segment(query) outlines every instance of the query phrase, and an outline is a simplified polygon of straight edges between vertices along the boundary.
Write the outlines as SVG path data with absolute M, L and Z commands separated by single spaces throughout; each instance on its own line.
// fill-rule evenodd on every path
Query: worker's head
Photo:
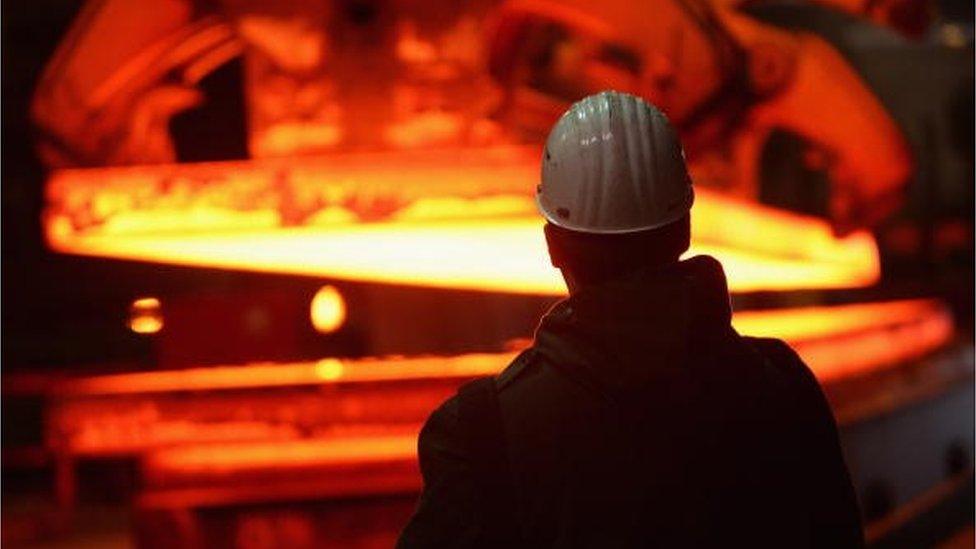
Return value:
M 681 146 L 667 119 L 657 108 L 640 98 L 619 92 L 602 92 L 577 102 L 557 122 L 549 135 L 543 157 L 541 183 L 536 191 L 539 210 L 547 220 L 546 235 L 553 264 L 562 270 L 571 291 L 578 287 L 601 282 L 637 269 L 675 262 L 688 247 L 690 240 L 689 214 L 694 197 Z

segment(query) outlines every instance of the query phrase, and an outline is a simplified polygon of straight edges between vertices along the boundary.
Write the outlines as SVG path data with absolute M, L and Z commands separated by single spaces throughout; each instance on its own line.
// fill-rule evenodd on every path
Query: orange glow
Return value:
M 324 381 L 335 381 L 343 378 L 345 369 L 341 360 L 333 358 L 328 359 L 323 359 L 315 363 L 314 370 L 315 376 Z
M 539 175 L 536 148 L 496 148 L 351 155 L 277 162 L 268 161 L 60 171 L 49 182 L 45 227 L 49 245 L 60 252 L 165 263 L 281 273 L 422 286 L 562 296 L 565 290 L 558 272 L 550 266 L 531 194 Z M 724 263 L 733 291 L 866 286 L 878 280 L 879 266 L 876 244 L 868 232 L 858 232 L 840 240 L 823 221 L 742 202 L 699 188 L 692 218 L 693 253 L 712 253 Z
M 356 437 L 292 441 L 284 445 L 279 441 L 263 443 L 205 445 L 174 449 L 149 456 L 146 465 L 156 471 L 178 463 L 181 472 L 186 473 L 196 470 L 217 471 L 227 472 L 244 468 L 273 467 L 277 469 L 329 464 L 382 462 L 396 459 L 413 460 L 416 455 L 416 433 L 406 435 L 375 437 Z
M 515 357 L 514 353 L 484 353 L 442 357 L 363 359 L 354 360 L 330 358 L 312 362 L 288 363 L 257 363 L 246 365 L 204 367 L 179 370 L 115 374 L 77 379 L 67 383 L 61 388 L 63 393 L 80 394 L 126 394 L 180 391 L 222 390 L 328 384 L 333 383 L 361 383 L 442 378 L 467 378 L 496 373 Z
M 137 299 L 131 304 L 130 309 L 129 327 L 133 332 L 141 334 L 153 334 L 159 332 L 163 326 L 163 320 L 160 301 L 157 298 L 151 297 Z
M 892 302 L 737 313 L 732 321 L 737 330 L 748 335 L 784 338 L 795 348 L 821 381 L 860 374 L 873 369 L 893 366 L 922 356 L 938 348 L 952 337 L 953 322 L 945 306 L 933 300 L 908 300 Z M 495 374 L 514 358 L 515 352 L 435 357 L 346 360 L 331 358 L 316 362 L 196 368 L 186 370 L 146 372 L 106 375 L 74 380 L 62 387 L 62 392 L 88 394 L 126 394 L 177 391 L 215 390 L 339 383 L 369 383 L 415 379 L 457 378 L 461 379 Z
M 858 375 L 893 366 L 918 358 L 937 349 L 950 340 L 954 332 L 954 323 L 947 308 L 937 301 L 923 300 L 912 300 L 883 303 L 846 305 L 831 307 L 821 306 L 779 311 L 747 312 L 735 315 L 733 325 L 743 334 L 782 338 L 789 342 L 822 382 Z
M 207 474 L 209 464 L 226 473 L 281 466 L 286 470 L 304 465 L 361 469 L 368 464 L 387 472 L 394 462 L 414 465 L 415 435 L 426 413 L 464 381 L 498 372 L 515 357 L 515 352 L 437 357 L 350 359 L 327 358 L 316 362 L 251 364 L 92 376 L 67 380 L 56 388 L 48 433 L 49 444 L 73 455 L 102 456 L 141 454 L 149 460 L 149 471 L 166 486 L 181 475 Z M 742 333 L 785 337 L 823 383 L 896 369 L 944 346 L 954 334 L 952 320 L 944 305 L 932 299 L 738 313 L 732 321 Z M 263 407 L 271 397 L 288 399 L 282 411 L 266 415 L 234 412 L 259 402 Z M 340 476 L 350 491 L 362 490 L 362 480 Z M 833 317 L 836 325 L 823 321 Z
M 814 306 L 779 310 L 738 312 L 734 316 L 733 324 L 739 333 L 768 337 L 774 337 L 795 342 L 832 338 L 842 335 L 854 334 L 895 325 L 909 324 L 929 319 L 938 319 L 940 323 L 952 323 L 945 308 L 937 301 L 919 299 L 876 303 L 866 303 L 832 306 Z
M 206 235 L 168 235 L 131 237 L 88 237 L 74 249 L 75 253 L 166 263 L 317 276 L 373 282 L 446 288 L 551 295 L 563 295 L 566 289 L 558 272 L 549 263 L 539 219 L 518 219 L 421 224 L 357 224 L 328 230 L 308 229 L 284 229 L 262 232 L 241 232 Z M 858 262 L 821 261 L 762 254 L 695 241 L 690 253 L 710 253 L 724 264 L 732 291 L 863 286 L 877 279 L 875 257 L 868 255 Z
M 163 489 L 142 494 L 142 504 L 184 507 L 189 501 L 198 504 L 202 501 L 225 503 L 240 500 L 241 484 L 271 476 L 272 483 L 259 486 L 261 500 L 318 497 L 360 496 L 370 493 L 400 493 L 416 491 L 420 488 L 420 477 L 416 455 L 418 425 L 406 432 L 394 432 L 362 436 L 332 436 L 320 438 L 267 442 L 229 442 L 209 443 L 160 449 L 146 455 L 142 463 L 143 478 L 147 485 Z M 229 485 L 213 484 L 215 478 L 229 481 Z
M 313 327 L 319 332 L 325 334 L 335 332 L 344 324 L 346 317 L 346 304 L 340 292 L 334 286 L 328 285 L 319 289 L 312 299 L 310 306 L 310 317 Z

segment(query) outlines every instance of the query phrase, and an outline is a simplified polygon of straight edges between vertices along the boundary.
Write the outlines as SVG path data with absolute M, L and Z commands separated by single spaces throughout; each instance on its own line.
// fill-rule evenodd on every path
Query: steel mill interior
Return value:
M 603 89 L 623 90 L 654 101 L 680 134 L 695 190 L 690 256 L 707 253 L 724 264 L 738 332 L 786 340 L 815 373 L 835 413 L 870 547 L 972 547 L 974 422 L 973 259 L 973 4 L 957 0 L 674 0 L 589 2 L 582 0 L 163 0 L 47 0 L 3 3 L 2 542 L 11 547 L 391 547 L 414 509 L 421 485 L 416 436 L 430 412 L 467 380 L 499 373 L 531 341 L 540 316 L 567 293 L 548 256 L 535 198 L 545 134 L 572 102 Z

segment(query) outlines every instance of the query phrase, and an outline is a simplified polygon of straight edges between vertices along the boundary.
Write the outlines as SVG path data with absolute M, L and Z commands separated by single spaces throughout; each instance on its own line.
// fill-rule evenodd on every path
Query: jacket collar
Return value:
M 584 378 L 587 384 L 594 385 L 602 392 L 616 393 L 637 390 L 651 381 L 683 368 L 690 348 L 730 331 L 731 310 L 726 279 L 720 263 L 710 256 L 698 256 L 661 268 L 638 271 L 600 285 L 586 288 L 554 306 L 542 320 L 536 334 L 535 349 L 553 364 Z

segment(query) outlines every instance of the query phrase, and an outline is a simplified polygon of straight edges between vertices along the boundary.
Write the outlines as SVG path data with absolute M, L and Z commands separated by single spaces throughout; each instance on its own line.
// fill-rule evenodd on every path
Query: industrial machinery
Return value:
M 249 152 L 256 159 L 332 152 L 537 143 L 570 101 L 608 86 L 651 98 L 678 125 L 699 185 L 717 185 L 747 198 L 755 198 L 759 149 L 772 129 L 784 127 L 809 139 L 833 182 L 831 210 L 837 229 L 877 222 L 897 206 L 900 188 L 911 170 L 911 159 L 900 132 L 874 96 L 834 48 L 810 33 L 787 32 L 743 16 L 721 1 L 677 0 L 646 6 L 632 2 L 591 3 L 569 0 L 493 2 L 276 2 L 222 3 L 164 2 L 150 12 L 132 0 L 89 2 L 52 60 L 38 88 L 33 114 L 42 132 L 41 153 L 55 167 L 173 162 L 177 158 L 167 127 L 172 116 L 202 100 L 196 87 L 206 75 L 235 56 L 244 56 Z

